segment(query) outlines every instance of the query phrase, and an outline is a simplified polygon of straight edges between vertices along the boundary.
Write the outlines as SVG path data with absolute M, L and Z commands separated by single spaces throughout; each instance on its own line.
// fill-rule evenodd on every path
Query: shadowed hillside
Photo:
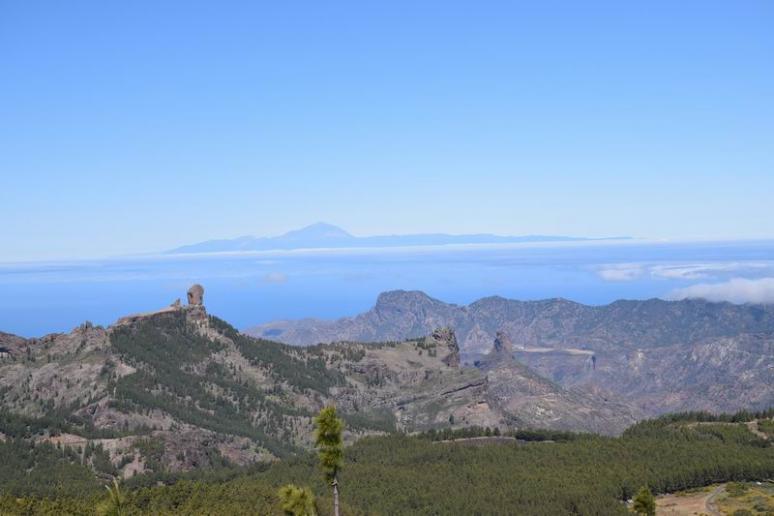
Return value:
M 416 291 L 391 291 L 380 295 L 374 308 L 358 316 L 331 321 L 314 320 L 280 321 L 248 329 L 247 333 L 298 345 L 344 340 L 374 341 L 403 339 L 425 334 L 432 328 L 443 326 L 455 329 L 464 359 L 472 363 L 488 352 L 498 332 L 508 335 L 513 344 L 513 356 L 535 371 L 567 388 L 580 388 L 599 396 L 621 399 L 647 414 L 686 410 L 732 411 L 747 408 L 766 408 L 774 403 L 774 305 L 737 305 L 696 300 L 670 301 L 655 299 L 640 301 L 618 301 L 604 306 L 589 306 L 562 299 L 519 301 L 495 297 L 485 298 L 466 306 L 448 304 Z
M 366 435 L 397 431 L 412 432 L 448 427 L 485 426 L 513 429 L 532 427 L 619 434 L 639 416 L 624 404 L 575 389 L 566 389 L 513 360 L 505 360 L 496 368 L 486 369 L 461 365 L 459 349 L 454 331 L 438 328 L 424 337 L 400 341 L 367 344 L 352 342 L 301 348 L 241 334 L 226 322 L 208 314 L 201 302 L 202 291 L 196 291 L 187 307 L 178 303 L 158 311 L 128 316 L 106 328 L 85 324 L 68 333 L 27 340 L 2 334 L 0 365 L 0 400 L 6 423 L 0 432 L 12 436 L 19 434 L 14 425 L 36 429 L 22 432 L 33 441 L 101 450 L 83 460 L 107 474 L 129 477 L 146 471 L 155 473 L 217 467 L 227 464 L 244 466 L 300 453 L 311 447 L 313 415 L 327 404 L 336 404 L 348 425 L 348 443 Z

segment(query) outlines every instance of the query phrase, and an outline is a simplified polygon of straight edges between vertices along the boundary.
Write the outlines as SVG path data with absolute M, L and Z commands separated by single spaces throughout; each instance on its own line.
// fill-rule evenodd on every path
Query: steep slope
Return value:
M 762 409 L 774 404 L 774 356 L 771 345 L 774 334 L 774 305 L 737 305 L 696 300 L 666 301 L 655 299 L 640 301 L 620 301 L 604 306 L 588 306 L 561 299 L 523 302 L 496 297 L 485 298 L 466 306 L 447 305 L 420 292 L 392 291 L 380 295 L 374 308 L 360 315 L 335 321 L 302 320 L 271 323 L 248 330 L 253 335 L 271 335 L 274 339 L 293 344 L 342 340 L 397 340 L 424 334 L 432 327 L 447 326 L 454 329 L 460 340 L 464 357 L 471 361 L 486 353 L 498 331 L 509 335 L 514 343 L 513 351 L 518 360 L 566 388 L 579 388 L 602 397 L 614 397 L 624 400 L 648 414 L 677 410 L 714 410 Z
M 311 446 L 313 416 L 323 405 L 336 403 L 348 424 L 348 441 L 363 435 L 399 430 L 409 432 L 454 426 L 538 427 L 619 433 L 635 419 L 625 406 L 568 391 L 542 378 L 522 365 L 495 371 L 460 366 L 460 352 L 453 330 L 439 329 L 422 338 L 373 344 L 343 343 L 300 348 L 242 335 L 226 323 L 207 314 L 202 305 L 173 305 L 160 311 L 126 317 L 106 329 L 86 324 L 68 333 L 27 340 L 3 334 L 0 367 L 0 434 L 81 449 L 84 461 L 106 475 L 130 476 L 138 472 L 178 471 L 230 463 L 243 465 L 285 456 Z
M 488 383 L 488 400 L 502 413 L 509 414 L 520 421 L 518 426 L 549 427 L 561 430 L 571 430 L 582 428 L 595 433 L 607 434 L 615 433 L 615 427 L 624 418 L 629 418 L 633 423 L 634 415 L 631 408 L 622 403 L 577 388 L 566 389 L 538 374 L 533 370 L 514 359 L 512 352 L 512 344 L 508 335 L 503 332 L 498 332 L 492 350 L 481 360 L 476 362 L 476 367 L 485 372 Z
M 712 337 L 733 336 L 741 333 L 774 332 L 774 305 L 737 305 L 696 300 L 666 301 L 658 299 L 639 301 L 624 300 L 601 306 L 589 306 L 562 299 L 535 301 L 519 301 L 496 297 L 484 298 L 466 306 L 445 303 L 418 291 L 391 291 L 380 294 L 374 308 L 357 316 L 330 321 L 307 319 L 296 321 L 279 321 L 250 328 L 246 333 L 256 336 L 268 336 L 288 344 L 304 345 L 341 340 L 365 341 L 408 338 L 423 335 L 440 326 L 450 326 L 457 333 L 463 352 L 487 352 L 498 331 L 506 331 L 519 347 L 592 347 L 596 350 L 621 347 L 657 347 L 696 341 Z
M 354 317 L 330 321 L 315 319 L 304 319 L 297 321 L 280 321 L 248 329 L 246 334 L 258 337 L 270 338 L 293 345 L 308 345 L 320 343 L 343 341 L 373 342 L 394 341 L 423 336 L 440 327 L 453 327 L 458 336 L 465 336 L 464 316 L 460 311 L 460 307 L 444 303 L 417 291 L 393 291 L 380 294 L 373 309 Z M 484 349 L 488 349 L 492 339 L 484 344 Z M 462 347 L 465 350 L 464 337 Z

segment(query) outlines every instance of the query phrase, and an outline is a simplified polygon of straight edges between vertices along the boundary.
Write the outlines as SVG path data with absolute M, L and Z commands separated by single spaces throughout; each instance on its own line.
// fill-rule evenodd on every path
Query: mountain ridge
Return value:
M 125 316 L 106 328 L 85 323 L 70 332 L 27 339 L 0 332 L 0 432 L 31 428 L 39 430 L 23 433 L 36 442 L 95 449 L 88 461 L 105 474 L 127 477 L 143 472 L 184 471 L 226 463 L 243 466 L 296 454 L 313 446 L 313 416 L 324 406 L 334 404 L 347 423 L 348 443 L 367 435 L 477 426 L 507 429 L 540 428 L 619 434 L 641 416 L 617 399 L 606 399 L 581 389 L 566 389 L 514 360 L 503 360 L 491 369 L 462 365 L 454 331 L 439 327 L 420 338 L 369 344 L 351 342 L 302 348 L 242 335 L 224 321 L 207 313 L 202 301 L 203 289 L 197 286 L 189 291 L 189 306 L 177 302 L 160 310 Z
M 461 316 L 468 319 L 465 324 L 448 322 L 442 325 L 455 326 L 464 352 L 486 352 L 500 328 L 495 328 L 496 321 L 485 321 L 492 329 L 479 338 L 473 327 L 482 322 L 477 320 L 480 314 L 494 310 L 505 311 L 507 316 L 529 323 L 556 312 L 562 312 L 563 316 L 578 314 L 590 317 L 586 324 L 617 324 L 614 315 L 623 316 L 634 314 L 649 318 L 668 316 L 674 321 L 684 313 L 698 314 L 705 319 L 725 315 L 743 315 L 743 320 L 730 321 L 731 327 L 719 334 L 732 334 L 741 330 L 757 330 L 774 331 L 774 305 L 747 304 L 743 305 L 698 299 L 666 300 L 655 298 L 640 300 L 620 299 L 604 305 L 589 305 L 562 298 L 521 301 L 494 295 L 481 298 L 466 305 L 447 303 L 418 290 L 393 290 L 380 293 L 371 309 L 360 314 L 334 319 L 307 318 L 295 320 L 280 320 L 249 327 L 244 332 L 256 336 L 265 336 L 264 332 L 270 331 L 272 338 L 289 344 L 306 345 L 343 340 L 369 341 L 376 334 L 376 340 L 409 338 L 420 335 L 405 334 L 405 329 L 388 317 L 412 317 L 418 322 L 417 313 L 430 313 L 433 317 L 450 316 Z M 527 339 L 533 344 L 545 345 L 550 339 L 551 332 L 541 335 L 533 334 Z M 423 322 L 416 330 L 426 333 L 436 326 L 434 322 Z M 308 325 L 313 325 L 315 341 L 306 329 Z M 719 323 L 729 323 L 721 317 Z M 359 323 L 373 326 L 358 327 Z M 518 340 L 512 333 L 511 338 Z
M 242 236 L 231 239 L 215 239 L 182 246 L 166 251 L 166 254 L 234 252 L 326 248 L 352 248 L 365 247 L 370 248 L 462 244 L 485 244 L 535 242 L 560 242 L 625 240 L 631 237 L 617 237 L 595 238 L 543 235 L 506 236 L 482 233 L 474 234 L 460 234 L 430 233 L 398 235 L 354 236 L 340 227 L 322 222 L 314 224 L 273 237 Z
M 774 403 L 774 305 L 738 305 L 693 299 L 676 301 L 650 300 L 620 300 L 607 305 L 593 306 L 562 299 L 518 301 L 492 295 L 462 306 L 442 302 L 418 291 L 393 291 L 380 294 L 374 307 L 361 314 L 332 321 L 312 319 L 273 322 L 247 329 L 246 333 L 297 345 L 343 340 L 397 340 L 423 334 L 431 327 L 446 326 L 455 330 L 465 362 L 473 363 L 485 356 L 499 332 L 506 333 L 513 343 L 513 356 L 536 372 L 568 389 L 576 388 L 625 400 L 648 415 L 685 410 L 731 411 L 743 408 L 766 408 Z

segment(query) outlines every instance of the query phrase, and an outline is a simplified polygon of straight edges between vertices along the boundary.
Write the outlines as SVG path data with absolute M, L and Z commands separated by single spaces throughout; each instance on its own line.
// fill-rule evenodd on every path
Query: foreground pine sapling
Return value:
M 118 480 L 114 478 L 110 486 L 105 486 L 108 492 L 108 499 L 99 506 L 97 508 L 97 513 L 103 516 L 121 516 L 126 513 L 127 507 L 126 495 L 121 490 Z
M 335 407 L 330 406 L 322 409 L 315 419 L 316 428 L 315 435 L 315 444 L 318 451 L 320 463 L 326 479 L 332 487 L 334 503 L 334 515 L 339 516 L 339 504 L 338 473 L 341 467 L 343 458 L 343 444 L 342 440 L 343 422 L 337 416 Z
M 280 488 L 278 491 L 282 510 L 289 516 L 317 516 L 315 499 L 314 495 L 309 487 L 299 487 L 291 483 Z
M 648 487 L 642 487 L 634 498 L 633 505 L 633 509 L 635 513 L 650 516 L 656 515 L 656 502 L 654 496 Z

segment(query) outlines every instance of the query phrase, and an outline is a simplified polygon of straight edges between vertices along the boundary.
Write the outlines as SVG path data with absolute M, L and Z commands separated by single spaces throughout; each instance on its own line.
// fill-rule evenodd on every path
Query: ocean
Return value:
M 774 300 L 774 240 L 734 242 L 666 242 L 633 240 L 625 241 L 460 245 L 395 248 L 275 251 L 202 255 L 152 255 L 60 262 L 0 263 L 0 331 L 28 337 L 67 331 L 85 321 L 106 325 L 125 315 L 164 307 L 180 297 L 184 303 L 186 290 L 193 282 L 204 285 L 207 310 L 241 328 L 273 320 L 310 317 L 329 318 L 353 315 L 372 307 L 379 292 L 396 289 L 420 290 L 443 301 L 464 304 L 492 295 L 524 300 L 561 297 L 587 304 L 605 304 L 618 299 L 669 298 L 698 295 L 738 302 Z

